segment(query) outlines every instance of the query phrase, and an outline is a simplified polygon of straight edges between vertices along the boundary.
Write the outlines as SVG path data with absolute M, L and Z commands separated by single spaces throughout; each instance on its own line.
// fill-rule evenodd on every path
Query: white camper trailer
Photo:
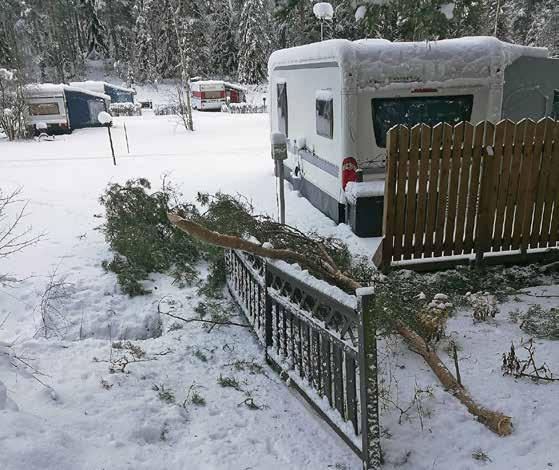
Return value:
M 65 133 L 80 128 L 98 126 L 97 116 L 99 112 L 108 110 L 112 98 L 107 95 L 63 84 L 30 84 L 25 86 L 24 93 L 26 103 L 28 107 L 27 125 L 32 133 Z
M 538 118 L 553 113 L 554 89 L 559 89 L 559 60 L 548 59 L 548 50 L 504 43 L 492 37 L 473 37 L 432 42 L 400 43 L 377 39 L 355 41 L 333 40 L 277 51 L 269 58 L 271 132 L 283 132 L 288 139 L 287 177 L 312 203 L 336 222 L 348 221 L 359 236 L 377 236 L 381 234 L 387 130 L 397 124 L 477 122 L 484 120 L 497 121 L 502 118 L 520 116 Z M 514 102 L 531 92 L 533 98 L 519 107 Z M 359 174 L 363 174 L 363 182 L 355 182 Z
M 198 110 L 221 110 L 222 105 L 227 104 L 228 100 L 231 103 L 239 103 L 245 101 L 245 91 L 242 87 L 220 80 L 198 80 L 191 83 L 192 107 Z

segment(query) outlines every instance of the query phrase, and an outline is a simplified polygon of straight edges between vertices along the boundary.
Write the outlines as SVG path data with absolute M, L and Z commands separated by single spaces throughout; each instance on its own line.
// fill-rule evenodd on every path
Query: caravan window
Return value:
M 453 96 L 406 97 L 402 98 L 380 98 L 372 99 L 372 115 L 376 142 L 379 147 L 386 147 L 386 134 L 391 127 L 400 124 L 411 126 L 421 123 L 433 125 L 443 122 L 453 125 L 462 121 L 470 121 L 473 107 L 473 95 L 458 95 Z
M 277 88 L 277 96 L 278 118 L 278 131 L 282 133 L 287 137 L 288 135 L 288 115 L 287 92 L 287 83 L 278 83 Z
M 329 138 L 333 138 L 333 130 L 334 126 L 333 115 L 333 98 L 330 90 L 321 90 L 317 92 L 316 101 L 316 133 L 321 136 Z
M 56 115 L 60 114 L 59 104 L 55 102 L 49 103 L 39 103 L 31 104 L 29 107 L 31 115 L 38 116 L 52 115 Z

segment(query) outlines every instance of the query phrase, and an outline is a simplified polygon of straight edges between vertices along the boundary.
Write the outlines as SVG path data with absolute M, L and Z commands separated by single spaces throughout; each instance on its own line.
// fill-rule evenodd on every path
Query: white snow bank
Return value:
M 384 196 L 384 186 L 385 188 L 384 180 L 377 180 L 379 181 L 357 182 L 348 182 L 346 186 L 345 192 L 346 200 L 351 203 L 354 204 L 358 198 Z
M 2 410 L 0 414 L 0 432 L 1 466 L 3 470 L 42 470 L 46 469 L 71 470 L 88 467 L 84 463 L 84 447 L 86 440 L 79 440 L 73 436 L 70 427 L 67 432 L 58 429 L 46 420 L 30 414 L 9 410 Z

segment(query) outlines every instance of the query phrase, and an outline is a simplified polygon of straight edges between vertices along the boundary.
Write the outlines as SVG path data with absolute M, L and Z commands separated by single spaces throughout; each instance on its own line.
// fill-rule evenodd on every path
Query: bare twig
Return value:
M 66 282 L 65 277 L 58 277 L 59 264 L 50 274 L 38 308 L 41 315 L 41 326 L 35 335 L 44 335 L 45 338 L 55 335 L 62 336 L 68 331 L 70 324 L 66 317 L 65 306 L 65 301 L 70 297 L 71 293 L 70 288 L 73 284 Z
M 458 353 L 456 345 L 453 340 L 452 343 L 452 349 L 454 364 L 455 365 L 456 377 L 457 382 L 462 386 L 461 376 L 460 374 L 458 357 Z
M 162 312 L 163 314 L 178 320 L 180 320 L 186 323 L 196 322 L 201 323 L 210 324 L 215 326 L 218 325 L 237 326 L 242 327 L 248 328 L 251 325 L 234 322 L 228 321 L 218 321 L 196 318 L 186 318 L 182 317 L 166 312 Z
M 528 358 L 524 360 L 518 358 L 515 350 L 514 343 L 511 343 L 511 348 L 508 354 L 503 354 L 502 370 L 504 375 L 511 375 L 517 378 L 525 377 L 537 382 L 541 380 L 546 381 L 559 381 L 559 378 L 553 377 L 553 374 L 545 362 L 541 366 L 537 366 L 535 359 L 535 348 L 532 337 L 528 341 L 521 343 L 521 345 L 528 355 Z

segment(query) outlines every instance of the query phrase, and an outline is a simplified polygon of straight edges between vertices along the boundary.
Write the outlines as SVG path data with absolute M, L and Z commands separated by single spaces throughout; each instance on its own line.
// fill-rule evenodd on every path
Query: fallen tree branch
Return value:
M 316 271 L 329 281 L 341 288 L 348 291 L 354 291 L 363 285 L 343 273 L 334 265 L 325 260 L 318 262 L 308 259 L 304 254 L 287 249 L 267 248 L 259 244 L 233 236 L 212 231 L 194 222 L 186 220 L 174 213 L 168 213 L 168 219 L 177 227 L 192 236 L 207 243 L 229 249 L 235 249 L 251 253 L 262 257 L 281 260 L 298 264 Z M 431 349 L 423 338 L 400 320 L 396 320 L 396 330 L 405 340 L 410 348 L 423 357 L 447 391 L 453 395 L 483 424 L 500 436 L 506 436 L 511 434 L 512 428 L 511 418 L 501 413 L 492 411 L 477 404 L 444 364 L 435 351 Z
M 435 352 L 427 344 L 423 338 L 405 325 L 401 320 L 397 320 L 396 323 L 397 332 L 402 336 L 415 352 L 422 356 L 427 363 L 448 392 L 455 396 L 459 401 L 467 407 L 468 411 L 487 427 L 500 436 L 506 436 L 511 434 L 512 430 L 511 418 L 499 412 L 492 411 L 475 403 L 466 390 L 453 375 Z
M 309 268 L 319 273 L 325 278 L 344 289 L 350 291 L 354 291 L 362 286 L 351 278 L 345 275 L 334 266 L 330 265 L 327 260 L 322 260 L 318 262 L 314 262 L 308 259 L 304 254 L 287 249 L 268 248 L 256 243 L 233 236 L 212 231 L 193 221 L 184 219 L 178 215 L 173 213 L 169 213 L 168 217 L 171 222 L 180 229 L 192 236 L 207 243 L 229 249 L 235 249 L 252 253 L 259 256 L 272 259 L 281 260 L 292 263 L 296 263 Z

